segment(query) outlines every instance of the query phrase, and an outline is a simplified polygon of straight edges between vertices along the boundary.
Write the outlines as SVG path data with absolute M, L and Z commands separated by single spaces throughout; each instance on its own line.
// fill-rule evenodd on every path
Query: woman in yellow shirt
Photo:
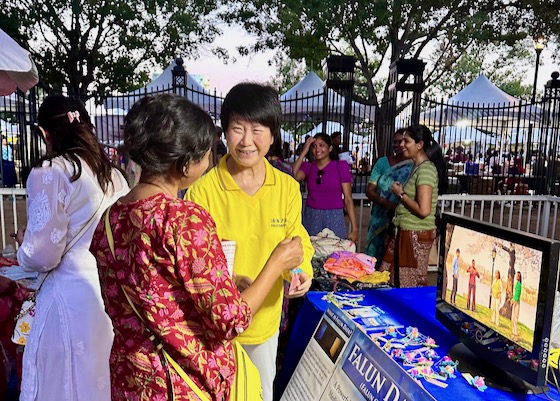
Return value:
M 500 271 L 498 269 L 495 273 L 495 277 L 491 289 L 492 295 L 491 304 L 492 322 L 497 326 L 499 326 L 499 310 L 503 288 Z

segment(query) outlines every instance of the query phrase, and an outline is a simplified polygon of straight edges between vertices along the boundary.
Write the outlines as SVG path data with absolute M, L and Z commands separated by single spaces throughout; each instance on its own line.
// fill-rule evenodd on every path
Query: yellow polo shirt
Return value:
M 273 167 L 265 159 L 266 175 L 264 184 L 252 197 L 242 191 L 233 179 L 227 168 L 228 154 L 219 161 L 221 162 L 189 188 L 186 198 L 200 205 L 210 212 L 216 223 L 218 236 L 222 240 L 236 240 L 234 272 L 238 275 L 255 279 L 263 268 L 271 253 L 280 241 L 296 236 L 301 236 L 304 251 L 304 263 L 299 267 L 311 277 L 313 273 L 311 263 L 314 252 L 307 232 L 302 224 L 302 198 L 298 183 L 290 176 Z M 268 295 L 263 304 L 252 320 L 250 327 L 236 338 L 243 344 L 261 344 L 271 337 L 279 328 L 283 296 L 283 278 L 279 278 Z M 289 273 L 283 277 L 289 279 Z

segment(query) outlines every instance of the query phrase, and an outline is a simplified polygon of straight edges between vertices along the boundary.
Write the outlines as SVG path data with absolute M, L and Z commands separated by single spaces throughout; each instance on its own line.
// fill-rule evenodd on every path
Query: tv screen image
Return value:
M 448 213 L 444 213 L 442 218 L 443 228 L 440 243 L 436 316 L 470 351 L 459 345 L 455 350 L 459 358 L 465 358 L 463 368 L 468 364 L 491 364 L 496 368 L 488 381 L 496 387 L 524 391 L 539 392 L 546 383 L 547 362 L 554 303 L 558 280 L 559 243 L 549 239 Z
M 541 277 L 542 251 L 535 249 L 460 226 L 449 226 L 446 234 L 451 236 L 450 249 L 444 262 L 452 285 L 447 287 L 447 292 L 444 299 L 480 322 L 509 339 L 530 352 L 533 347 L 536 317 L 537 297 Z

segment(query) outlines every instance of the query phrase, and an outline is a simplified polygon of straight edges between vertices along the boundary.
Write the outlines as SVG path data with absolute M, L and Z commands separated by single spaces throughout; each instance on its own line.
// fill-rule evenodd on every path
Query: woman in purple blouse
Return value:
M 333 147 L 330 136 L 324 133 L 320 133 L 306 141 L 302 151 L 293 166 L 294 177 L 298 181 L 307 181 L 307 196 L 305 208 L 303 212 L 303 224 L 310 235 L 316 235 L 325 228 L 330 228 L 339 238 L 347 238 L 355 242 L 358 238 L 358 229 L 352 196 L 352 175 L 348 163 L 344 161 L 333 160 L 329 157 Z M 351 225 L 351 231 L 347 236 L 344 215 L 344 207 L 345 205 Z M 315 158 L 313 162 L 303 161 L 310 150 Z

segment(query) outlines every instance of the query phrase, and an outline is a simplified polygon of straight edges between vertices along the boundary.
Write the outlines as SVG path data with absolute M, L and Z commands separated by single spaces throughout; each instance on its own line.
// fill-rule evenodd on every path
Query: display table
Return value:
M 458 342 L 457 338 L 435 319 L 435 287 L 422 287 L 407 289 L 379 289 L 356 292 L 365 296 L 365 303 L 370 302 L 384 309 L 404 325 L 417 327 L 419 331 L 433 338 L 439 346 L 437 353 L 441 356 L 445 355 L 450 348 Z M 291 377 L 320 320 L 328 306 L 328 302 L 323 300 L 324 292 L 310 292 L 306 297 L 294 326 L 287 349 L 285 359 L 277 378 L 275 399 L 279 400 Z M 541 400 L 547 398 L 543 395 L 537 396 L 508 393 L 490 388 L 483 393 L 470 386 L 462 377 L 447 380 L 448 388 L 441 388 L 426 382 L 422 383 L 425 387 L 436 399 L 447 400 L 460 395 L 457 399 L 474 400 Z M 560 400 L 560 396 L 557 390 L 552 388 L 548 395 L 555 400 Z

